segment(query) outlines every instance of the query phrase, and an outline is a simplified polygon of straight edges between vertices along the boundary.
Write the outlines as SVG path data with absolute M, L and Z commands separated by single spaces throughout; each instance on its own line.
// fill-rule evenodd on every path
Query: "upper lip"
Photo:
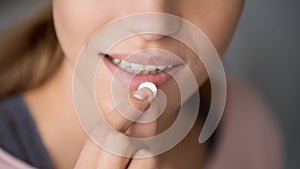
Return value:
M 124 52 L 122 53 L 118 52 L 114 52 L 108 53 L 106 54 L 114 58 L 121 60 L 138 64 L 147 65 L 179 65 L 183 63 L 183 62 L 179 57 L 172 53 L 160 50 L 141 50 L 143 51 L 131 52 Z

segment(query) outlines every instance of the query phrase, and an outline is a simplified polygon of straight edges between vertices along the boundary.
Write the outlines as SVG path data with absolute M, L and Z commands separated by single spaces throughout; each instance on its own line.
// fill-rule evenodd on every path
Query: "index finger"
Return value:
M 103 115 L 105 119 L 111 127 L 120 132 L 124 132 L 129 128 L 131 124 L 133 124 L 135 120 L 142 116 L 143 112 L 145 112 L 150 106 L 151 102 L 153 98 L 151 90 L 150 90 L 146 88 L 141 88 L 135 92 L 131 93 L 129 97 L 130 98 L 130 102 L 126 100 L 127 101 L 124 101 L 116 107 L 110 112 Z M 118 112 L 122 110 L 122 113 Z

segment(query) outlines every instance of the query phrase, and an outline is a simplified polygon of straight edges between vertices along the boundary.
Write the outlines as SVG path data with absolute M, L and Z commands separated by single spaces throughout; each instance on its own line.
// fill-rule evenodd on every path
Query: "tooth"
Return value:
M 145 65 L 144 70 L 151 71 L 155 71 L 156 70 L 156 66 L 154 65 Z
M 126 61 L 123 62 L 129 66 L 131 63 Z
M 132 70 L 140 72 L 141 71 L 144 69 L 144 66 L 139 64 L 131 63 L 130 65 Z
M 110 57 L 109 59 L 115 64 L 119 67 L 123 69 L 128 72 L 138 74 L 157 74 L 163 72 L 165 70 L 166 70 L 170 69 L 174 67 L 174 65 L 167 65 L 169 66 L 161 65 L 143 65 L 129 62 L 120 60 L 115 58 Z
M 157 69 L 162 70 L 164 70 L 166 67 L 167 66 L 159 65 L 158 64 Z
M 149 74 L 157 74 L 159 72 L 156 70 L 152 71 L 150 71 Z
M 135 74 L 138 74 L 142 71 L 140 70 L 128 69 L 130 70 L 128 71 Z
M 112 58 L 112 62 L 116 64 L 116 65 L 120 64 L 121 60 L 114 58 Z
M 171 65 L 167 66 L 167 69 L 171 69 L 173 66 L 174 65 Z
M 144 70 L 140 72 L 142 73 L 140 74 L 145 74 L 143 75 L 148 74 L 149 74 L 149 71 L 145 70 Z
M 129 68 L 129 66 L 128 62 L 124 61 L 121 61 L 119 65 L 120 68 L 127 69 Z

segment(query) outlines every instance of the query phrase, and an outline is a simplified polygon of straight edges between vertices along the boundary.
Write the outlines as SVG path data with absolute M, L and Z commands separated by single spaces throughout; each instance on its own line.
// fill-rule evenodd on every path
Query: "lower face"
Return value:
M 170 1 L 164 0 L 152 1 L 154 0 L 125 0 L 121 1 L 111 0 L 99 0 L 95 1 L 75 0 L 53 0 L 53 7 L 54 19 L 57 35 L 61 46 L 68 60 L 74 67 L 77 57 L 89 38 L 100 28 L 112 21 L 125 16 L 132 14 L 144 12 L 159 12 L 172 14 L 187 20 L 199 28 L 211 41 L 220 56 L 222 56 L 228 45 L 235 29 L 243 6 L 243 0 L 174 0 Z M 207 74 L 203 65 L 196 55 L 186 46 L 180 42 L 168 36 L 148 35 L 139 35 L 124 40 L 113 47 L 109 53 L 99 52 L 99 57 L 103 58 L 103 62 L 99 65 L 95 82 L 95 91 L 100 110 L 107 112 L 111 110 L 115 107 L 111 90 L 113 83 L 114 76 L 116 69 L 120 77 L 115 77 L 121 81 L 125 81 L 133 78 L 129 85 L 129 90 L 135 90 L 139 84 L 145 81 L 150 81 L 155 83 L 165 94 L 167 98 L 166 112 L 174 112 L 180 107 L 180 91 L 176 82 L 168 73 L 175 73 L 181 70 L 182 67 L 188 66 L 193 73 L 199 88 L 207 78 Z M 184 65 L 181 63 L 175 63 L 171 60 L 166 59 L 164 55 L 158 56 L 151 54 L 144 56 L 134 57 L 130 60 L 126 60 L 125 57 L 131 54 L 149 48 L 154 48 L 166 50 L 177 55 L 184 61 Z M 161 59 L 166 61 L 163 63 L 159 62 Z M 130 67 L 128 65 L 135 65 Z

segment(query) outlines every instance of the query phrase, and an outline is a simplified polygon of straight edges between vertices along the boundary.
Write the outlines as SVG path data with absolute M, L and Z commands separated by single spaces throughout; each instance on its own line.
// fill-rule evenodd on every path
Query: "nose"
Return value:
M 136 5 L 132 5 L 126 9 L 128 13 L 139 13 L 138 16 L 134 14 L 129 17 L 124 24 L 129 30 L 135 33 L 139 33 L 143 32 L 142 36 L 147 40 L 152 41 L 158 40 L 164 37 L 176 33 L 180 29 L 181 21 L 178 17 L 171 17 L 169 13 L 170 11 L 169 6 L 170 8 L 170 0 L 135 0 Z M 138 11 L 135 9 L 139 9 Z

